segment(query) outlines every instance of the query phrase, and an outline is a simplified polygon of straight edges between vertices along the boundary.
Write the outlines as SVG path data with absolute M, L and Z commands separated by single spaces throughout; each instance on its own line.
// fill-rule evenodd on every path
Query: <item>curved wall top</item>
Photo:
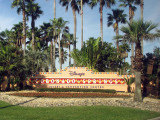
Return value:
M 119 73 L 117 72 L 94 72 L 86 67 L 68 67 L 63 70 L 59 72 L 41 72 L 37 74 L 30 78 L 111 78 L 122 79 L 126 78 L 135 77 L 134 75 L 119 75 Z

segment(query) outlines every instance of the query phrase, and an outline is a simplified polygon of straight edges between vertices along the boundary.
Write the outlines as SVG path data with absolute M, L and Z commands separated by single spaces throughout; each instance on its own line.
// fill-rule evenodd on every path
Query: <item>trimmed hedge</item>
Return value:
M 73 88 L 75 89 L 67 88 L 36 88 L 35 90 L 39 92 L 94 92 L 109 93 L 116 93 L 116 90 L 110 89 L 79 89 Z

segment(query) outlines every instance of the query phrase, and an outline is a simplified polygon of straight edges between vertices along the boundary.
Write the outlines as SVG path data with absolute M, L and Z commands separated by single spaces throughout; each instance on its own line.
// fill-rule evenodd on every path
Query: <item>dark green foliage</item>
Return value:
M 144 87 L 143 87 L 143 96 L 148 96 L 150 94 L 154 95 L 153 95 L 158 97 L 157 95 L 158 95 L 158 94 L 156 95 L 156 92 L 158 92 L 159 91 L 159 93 L 160 93 L 160 80 L 159 83 L 157 83 L 157 80 L 158 80 L 158 74 L 159 74 L 158 69 L 160 69 L 159 66 L 160 65 L 160 48 L 155 48 L 153 53 L 147 53 L 146 55 L 145 54 L 143 59 L 143 78 L 142 78 L 142 84 Z M 152 74 L 147 74 L 147 70 L 150 63 L 150 61 L 153 61 L 153 70 L 152 70 Z M 152 85 L 149 84 L 149 83 L 152 83 Z M 159 97 L 160 97 L 160 94 L 159 94 Z M 158 86 L 157 84 L 159 84 Z
M 25 56 L 25 65 L 26 71 L 28 75 L 36 74 L 38 72 L 42 71 L 46 71 L 48 62 L 47 59 L 48 57 L 46 53 L 39 51 L 27 51 L 27 54 Z
M 102 47 L 100 38 L 94 39 L 96 38 L 89 38 L 89 40 L 84 43 L 83 48 L 80 50 L 74 50 L 71 54 L 74 60 L 76 61 L 77 65 L 78 66 L 82 67 L 86 67 L 86 66 L 91 69 L 93 69 L 97 71 L 117 71 L 117 68 L 121 68 L 123 65 L 122 58 L 116 56 L 118 55 L 117 52 L 116 48 L 112 46 L 112 43 L 108 43 L 104 42 Z M 124 51 L 123 48 L 120 50 Z M 125 51 L 127 51 L 126 49 Z
M 39 92 L 48 92 L 46 91 L 51 92 L 97 92 L 110 93 L 116 93 L 116 91 L 114 90 L 106 89 L 102 90 L 104 89 L 79 89 L 73 88 L 75 89 L 67 88 L 36 88 L 35 90 Z

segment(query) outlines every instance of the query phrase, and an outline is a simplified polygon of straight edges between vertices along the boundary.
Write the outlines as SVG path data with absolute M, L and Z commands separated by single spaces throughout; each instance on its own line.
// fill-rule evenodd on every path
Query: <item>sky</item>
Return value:
M 96 38 L 100 37 L 100 22 L 99 5 L 92 9 L 87 5 L 84 5 L 84 9 L 83 14 L 84 12 L 83 19 L 83 25 L 84 29 L 83 36 L 84 36 L 83 40 L 85 41 L 92 37 Z M 13 0 L 0 0 L 0 32 L 6 29 L 10 29 L 14 26 L 13 25 L 18 23 L 22 21 L 22 14 L 17 14 L 16 8 L 11 8 L 11 5 Z M 144 21 L 151 21 L 154 23 L 159 24 L 158 29 L 160 29 L 160 23 L 159 25 L 160 19 L 160 0 L 144 0 Z M 44 23 L 42 22 L 50 22 L 51 18 L 52 20 L 54 15 L 53 5 L 53 1 L 55 0 L 36 0 L 36 2 L 40 4 L 39 5 L 43 11 L 43 14 L 36 21 L 36 27 L 38 27 Z M 105 7 L 103 9 L 103 31 L 104 41 L 107 42 L 113 43 L 114 47 L 115 46 L 115 40 L 112 39 L 115 35 L 115 33 L 112 27 L 107 27 L 107 15 L 109 12 L 110 14 L 112 9 L 114 9 L 118 8 L 119 4 L 119 2 L 117 2 L 117 4 L 110 9 L 109 9 Z M 68 25 L 70 29 L 70 33 L 73 33 L 74 26 L 72 9 L 70 8 L 69 7 L 68 12 L 65 11 L 65 7 L 63 7 L 59 4 L 59 0 L 56 0 L 56 18 L 63 17 L 64 21 L 68 21 Z M 144 54 L 148 53 L 149 52 L 153 52 L 154 48 L 156 47 L 160 47 L 160 40 L 156 40 L 153 42 L 145 41 L 144 44 Z M 77 15 L 77 39 L 78 43 L 77 44 L 77 48 L 80 49 L 81 45 L 81 18 L 80 14 L 76 13 Z M 134 19 L 136 20 L 140 19 L 140 8 L 138 5 L 136 10 Z M 124 8 L 119 8 L 120 9 L 124 9 L 124 13 L 128 15 L 129 11 L 128 12 L 128 7 Z M 126 61 L 130 63 L 130 52 Z M 65 64 L 64 63 L 63 68 L 68 66 L 68 59 Z M 57 69 L 59 69 L 58 60 L 58 58 L 56 64 Z M 29 27 L 30 25 L 30 19 L 27 23 Z M 120 24 L 120 27 L 124 25 Z

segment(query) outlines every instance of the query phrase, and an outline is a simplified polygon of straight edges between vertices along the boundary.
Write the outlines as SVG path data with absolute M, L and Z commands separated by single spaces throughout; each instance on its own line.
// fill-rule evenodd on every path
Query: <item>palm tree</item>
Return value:
M 126 16 L 128 15 L 124 14 L 123 15 L 124 10 L 116 9 L 111 11 L 114 13 L 112 14 L 108 14 L 108 26 L 114 25 L 113 26 L 115 32 L 116 30 L 116 36 L 120 35 L 119 34 L 119 23 L 124 23 L 122 24 L 126 23 Z M 117 49 L 117 53 L 119 53 L 119 42 L 117 38 L 116 43 Z
M 131 91 L 131 85 L 135 82 L 135 78 L 128 78 L 128 77 L 124 79 L 126 84 L 127 84 L 127 92 L 130 93 Z
M 32 33 L 32 49 L 34 52 L 35 48 L 35 20 L 41 16 L 39 15 L 43 13 L 43 12 L 38 4 L 39 3 L 33 3 L 35 2 L 31 1 L 27 4 L 26 9 L 27 7 L 26 11 L 28 12 L 26 12 L 28 17 L 31 16 L 31 20 L 32 19 L 31 21 Z
M 56 31 L 57 31 L 58 37 L 59 53 L 59 58 L 60 66 L 60 70 L 62 70 L 62 62 L 61 49 L 61 44 L 60 40 L 61 36 L 60 36 L 63 31 L 63 33 L 68 32 L 68 29 L 70 29 L 66 26 L 67 22 L 68 21 L 65 21 L 61 18 L 57 18 L 59 19 L 55 19 L 52 21 Z
M 85 3 L 89 3 L 89 0 L 81 0 L 78 2 L 80 2 L 81 16 L 81 49 L 83 46 L 83 6 Z
M 11 76 L 14 71 L 13 69 L 19 65 L 20 64 L 22 64 L 22 56 L 21 56 L 15 53 L 19 50 L 17 48 L 11 45 L 5 45 L 5 46 L 1 44 L 0 45 L 0 73 L 1 71 L 6 73 L 7 75 L 7 83 L 8 81 L 7 88 L 5 89 L 10 90 L 10 88 Z
M 64 43 L 63 41 L 64 46 L 68 48 L 69 54 L 69 66 L 71 66 L 71 45 L 73 45 L 74 41 L 73 34 L 68 33 L 63 35 L 63 39 Z
M 66 11 L 68 11 L 69 4 L 71 6 L 73 14 L 74 20 L 74 46 L 73 46 L 75 50 L 76 48 L 76 33 L 77 27 L 76 29 L 77 24 L 76 17 L 76 10 L 79 14 L 79 7 L 77 3 L 77 0 L 60 0 L 60 4 L 63 4 L 61 5 L 66 7 Z
M 100 7 L 99 6 L 100 18 L 100 25 L 101 37 L 102 45 L 103 43 L 103 8 L 105 5 L 109 8 L 113 5 L 115 4 L 115 0 L 91 0 L 90 4 L 91 8 L 95 7 L 99 1 Z
M 89 68 L 90 69 L 95 69 L 96 67 L 96 65 L 99 59 L 100 58 L 102 45 L 101 44 L 100 38 L 95 39 L 93 38 L 89 38 L 89 39 L 85 44 L 84 42 L 83 48 L 79 51 L 78 49 L 74 50 L 73 51 L 71 54 L 72 58 L 75 59 L 76 62 L 78 66 L 83 67 L 84 67 L 84 66 Z
M 140 1 L 139 3 L 140 0 L 118 0 L 123 3 L 119 5 L 121 6 L 119 7 L 129 7 L 129 19 L 130 23 L 132 23 L 134 15 L 134 13 L 137 8 L 134 6 L 140 4 Z M 133 68 L 133 64 L 134 48 L 134 45 L 135 44 L 131 43 L 131 54 L 132 52 L 131 57 L 131 64 Z M 133 70 L 132 68 L 132 73 L 133 71 Z
M 34 51 L 30 50 L 32 51 L 27 51 L 25 57 L 25 61 L 26 61 L 25 65 L 27 69 L 28 72 L 30 72 L 28 73 L 32 75 L 37 73 L 38 72 L 44 71 L 46 70 L 42 70 L 48 67 L 47 62 L 48 64 L 47 58 L 48 56 L 46 55 L 48 54 L 43 51 L 38 51 L 40 50 Z
M 0 42 L 4 45 L 11 45 L 15 44 L 16 39 L 15 41 L 15 35 L 12 30 L 9 30 L 7 29 L 3 31 L 0 33 Z
M 133 67 L 135 71 L 135 89 L 134 100 L 137 101 L 142 101 L 141 84 L 141 79 L 142 63 L 142 58 L 143 56 L 141 50 L 141 46 L 140 41 L 142 36 L 143 37 L 147 40 L 149 39 L 150 40 L 155 38 L 156 34 L 151 33 L 151 31 L 155 29 L 158 26 L 155 24 L 150 23 L 152 22 L 144 22 L 140 20 L 138 21 L 133 21 L 133 23 L 128 23 L 128 26 L 126 27 L 122 27 L 121 30 L 124 34 L 124 36 L 122 37 L 125 41 L 132 42 L 136 44 L 135 49 L 134 65 Z
M 40 25 L 41 37 L 41 41 L 42 39 L 44 43 L 45 42 L 46 47 L 48 47 L 48 43 L 50 40 L 49 41 L 48 30 L 50 26 L 51 28 L 51 24 L 50 23 L 46 23 L 44 21 L 42 25 Z
M 23 48 L 22 47 L 23 35 L 22 30 L 23 32 L 23 23 L 21 22 L 17 23 L 19 24 L 14 24 L 14 27 L 12 27 L 12 30 L 14 38 L 16 41 L 16 46 Z
M 12 3 L 12 7 L 11 5 L 12 8 L 17 7 L 17 12 L 19 15 L 21 11 L 22 12 L 23 18 L 23 36 L 24 50 L 24 54 L 25 56 L 26 44 L 26 16 L 25 18 L 26 14 L 25 10 L 26 2 L 27 1 L 28 3 L 29 0 L 14 0 Z

